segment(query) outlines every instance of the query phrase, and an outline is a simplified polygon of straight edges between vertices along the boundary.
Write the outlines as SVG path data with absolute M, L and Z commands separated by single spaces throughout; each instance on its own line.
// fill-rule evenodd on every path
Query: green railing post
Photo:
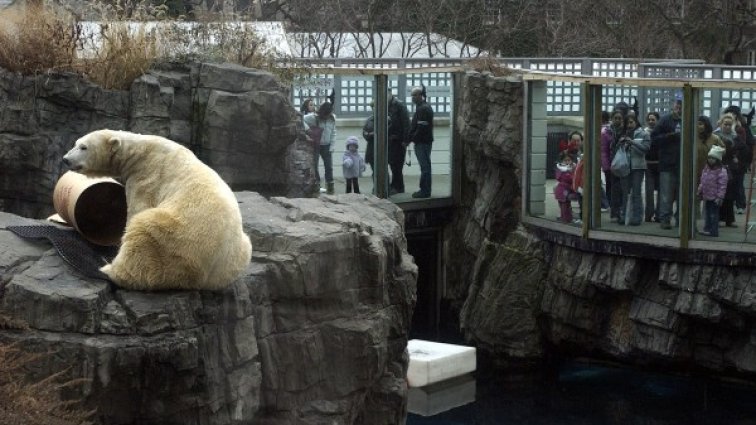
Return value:
M 587 197 L 587 201 L 584 197 L 582 210 L 583 216 L 583 236 L 588 237 L 589 228 L 600 227 L 601 215 L 601 145 L 602 85 L 593 85 L 585 82 L 584 101 L 586 113 L 584 117 L 584 127 L 588 133 L 584 135 L 584 169 L 583 192 Z
M 461 139 L 455 122 L 460 113 L 460 106 L 462 102 L 462 81 L 463 73 L 455 73 L 450 74 L 452 75 L 452 105 L 450 125 L 450 138 L 451 142 L 450 151 L 452 156 L 451 161 L 452 166 L 450 171 L 451 175 L 452 189 L 452 195 L 455 205 L 460 205 L 462 201 L 461 187 L 462 183 L 462 166 L 463 148 Z
M 387 159 L 388 155 L 387 150 L 388 143 L 387 120 L 388 113 L 387 109 L 388 105 L 388 75 L 384 74 L 374 76 L 374 156 L 375 160 L 374 179 L 375 196 L 382 198 L 388 198 L 388 180 Z
M 693 154 L 696 137 L 696 120 L 695 113 L 697 102 L 697 95 L 698 91 L 688 84 L 684 84 L 683 89 L 682 122 L 680 169 L 678 198 L 680 245 L 681 249 L 687 249 L 694 227 L 695 214 L 693 214 L 695 190 L 693 181 L 695 164 Z

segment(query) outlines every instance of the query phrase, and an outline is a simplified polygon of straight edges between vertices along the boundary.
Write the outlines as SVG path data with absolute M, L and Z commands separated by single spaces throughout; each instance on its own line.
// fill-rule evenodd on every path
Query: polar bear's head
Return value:
M 90 133 L 78 139 L 72 149 L 64 155 L 63 160 L 64 164 L 70 169 L 88 175 L 112 175 L 116 170 L 112 169 L 114 162 L 114 157 L 120 149 L 122 143 L 122 139 L 117 132 L 106 130 L 99 130 Z

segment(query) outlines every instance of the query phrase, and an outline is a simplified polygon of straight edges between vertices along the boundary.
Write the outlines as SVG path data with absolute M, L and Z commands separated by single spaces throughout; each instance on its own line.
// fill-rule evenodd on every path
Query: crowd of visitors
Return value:
M 650 112 L 645 115 L 645 121 L 638 115 L 637 104 L 632 108 L 622 101 L 605 117 L 600 136 L 600 165 L 603 173 L 602 210 L 608 205 L 609 221 L 621 225 L 637 226 L 644 222 L 657 222 L 663 230 L 679 226 L 679 205 L 677 197 L 679 188 L 682 121 L 682 100 L 677 97 L 671 106 L 670 112 L 662 115 L 657 112 Z M 696 124 L 696 147 L 695 186 L 698 196 L 696 216 L 704 218 L 704 227 L 699 233 L 706 236 L 718 236 L 719 221 L 730 227 L 737 227 L 736 215 L 744 213 L 746 208 L 745 177 L 750 169 L 753 155 L 754 138 L 750 127 L 756 108 L 744 116 L 738 106 L 729 106 L 717 119 L 715 128 L 709 116 L 698 116 Z M 556 170 L 556 183 L 554 195 L 560 206 L 559 220 L 566 223 L 581 223 L 572 217 L 571 201 L 575 200 L 582 204 L 582 186 L 584 182 L 582 136 L 581 132 L 572 132 L 568 146 L 561 150 Z

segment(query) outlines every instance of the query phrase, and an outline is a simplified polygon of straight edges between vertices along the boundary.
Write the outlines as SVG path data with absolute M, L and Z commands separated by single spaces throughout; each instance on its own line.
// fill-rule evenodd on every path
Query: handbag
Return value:
M 319 126 L 319 122 L 316 122 L 316 126 L 311 126 L 308 131 L 308 134 L 312 142 L 315 147 L 320 147 L 323 132 L 323 128 Z
M 623 147 L 619 147 L 616 152 L 612 160 L 610 167 L 612 174 L 616 176 L 621 178 L 626 177 L 630 174 L 631 170 L 630 162 L 627 153 L 627 149 Z

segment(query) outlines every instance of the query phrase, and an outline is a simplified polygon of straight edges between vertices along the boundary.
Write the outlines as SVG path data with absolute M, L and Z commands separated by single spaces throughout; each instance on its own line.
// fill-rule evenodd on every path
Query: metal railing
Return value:
M 501 58 L 498 63 L 513 68 L 569 74 L 609 77 L 676 78 L 690 78 L 739 81 L 754 81 L 754 89 L 717 89 L 707 90 L 702 94 L 700 108 L 703 113 L 716 118 L 723 107 L 733 104 L 745 109 L 756 103 L 756 67 L 706 64 L 698 60 L 675 60 L 588 58 Z M 369 105 L 373 98 L 373 76 L 314 73 L 302 77 L 293 84 L 291 94 L 292 103 L 298 108 L 304 99 L 313 98 L 317 104 L 324 102 L 331 91 L 335 91 L 335 113 L 340 117 L 365 117 L 371 113 Z M 389 89 L 411 108 L 410 89 L 423 83 L 427 88 L 429 102 L 439 116 L 449 116 L 452 108 L 451 75 L 445 72 L 433 73 L 424 72 L 415 74 L 403 74 L 389 77 Z M 669 89 L 619 85 L 604 85 L 602 92 L 602 104 L 612 106 L 621 101 L 631 104 L 637 98 L 640 114 L 644 117 L 647 111 L 665 112 L 677 94 Z M 411 58 L 389 59 L 359 59 L 353 58 L 319 59 L 302 58 L 292 60 L 316 68 L 325 66 L 363 68 L 390 68 L 441 67 L 461 65 L 466 59 L 417 59 Z M 547 84 L 546 107 L 548 116 L 582 116 L 581 95 L 581 83 L 552 81 Z
M 291 95 L 292 104 L 298 109 L 305 99 L 312 98 L 317 105 L 326 101 L 328 94 L 335 93 L 335 114 L 341 118 L 357 117 L 363 118 L 372 113 L 369 105 L 374 97 L 373 90 L 374 76 L 349 75 L 317 73 L 299 77 L 292 86 Z M 446 117 L 450 116 L 452 105 L 452 79 L 450 74 L 446 72 L 433 73 L 424 72 L 397 75 L 389 77 L 388 86 L 389 90 L 406 104 L 412 113 L 413 106 L 411 101 L 410 92 L 414 86 L 425 85 L 428 96 L 427 100 L 437 116 Z M 353 68 L 392 68 L 439 67 L 461 65 L 461 60 L 439 59 L 308 59 L 296 60 L 314 68 L 326 66 Z

